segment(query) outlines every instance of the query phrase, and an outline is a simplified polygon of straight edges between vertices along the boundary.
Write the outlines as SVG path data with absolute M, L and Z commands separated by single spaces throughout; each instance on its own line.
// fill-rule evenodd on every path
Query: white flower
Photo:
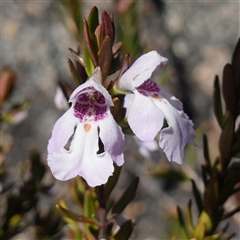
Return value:
M 113 104 L 111 97 L 105 88 L 101 84 L 96 81 L 96 73 L 86 82 L 78 87 L 72 94 L 69 100 L 72 104 L 70 109 L 56 122 L 52 132 L 52 136 L 49 141 L 48 148 L 48 163 L 54 176 L 60 180 L 67 180 L 73 178 L 78 175 L 83 177 L 87 182 L 92 187 L 106 183 L 109 176 L 114 172 L 113 161 L 120 167 L 124 162 L 123 156 L 124 136 L 120 128 L 113 118 L 110 108 Z M 66 149 L 66 145 L 71 139 L 69 150 Z
M 119 89 L 125 91 L 130 91 L 134 94 L 129 94 L 125 96 L 127 110 L 127 114 L 126 114 L 129 125 L 136 136 L 143 141 L 152 141 L 160 131 L 159 145 L 163 150 L 169 160 L 179 163 L 182 163 L 183 157 L 183 153 L 185 145 L 190 142 L 194 144 L 194 136 L 193 123 L 183 111 L 182 103 L 177 99 L 154 82 L 150 78 L 154 70 L 158 67 L 166 63 L 167 59 L 159 55 L 156 51 L 153 51 L 143 55 L 135 61 L 132 65 L 119 79 L 118 84 Z M 162 129 L 165 118 L 169 126 Z

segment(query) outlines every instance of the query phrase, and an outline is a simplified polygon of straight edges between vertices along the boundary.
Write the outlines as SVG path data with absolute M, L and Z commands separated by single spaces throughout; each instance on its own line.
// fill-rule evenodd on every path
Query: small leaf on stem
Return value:
M 194 181 L 195 180 L 191 180 L 192 184 L 192 190 L 194 195 L 198 210 L 199 214 L 200 214 L 203 208 L 203 205 L 201 195 Z
M 215 115 L 220 127 L 223 128 L 224 124 L 224 118 L 222 108 L 221 94 L 220 92 L 219 79 L 217 75 L 215 78 L 214 84 L 213 101 L 213 106 Z
M 139 179 L 140 178 L 136 177 L 129 186 L 124 192 L 120 198 L 114 205 L 112 211 L 112 213 L 118 213 L 120 214 L 132 199 L 134 196 L 137 189 L 138 183 L 139 183 Z
M 133 225 L 132 220 L 126 220 L 122 225 L 119 231 L 114 235 L 112 239 L 115 240 L 125 240 L 129 239 L 129 238 L 131 234 L 133 229 Z

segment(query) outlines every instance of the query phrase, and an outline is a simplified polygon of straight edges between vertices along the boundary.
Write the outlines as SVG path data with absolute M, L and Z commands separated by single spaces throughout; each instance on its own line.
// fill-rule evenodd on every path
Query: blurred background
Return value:
M 140 176 L 140 184 L 136 197 L 124 212 L 124 217 L 136 219 L 136 226 L 130 239 L 169 239 L 175 226 L 176 204 L 180 204 L 185 207 L 191 195 L 191 187 L 190 182 L 177 179 L 166 179 L 162 177 L 152 177 L 150 173 L 157 169 L 161 170 L 171 168 L 180 170 L 198 182 L 201 189 L 199 178 L 200 166 L 203 161 L 202 148 L 202 134 L 206 133 L 209 137 L 211 151 L 210 155 L 214 158 L 218 153 L 217 139 L 219 130 L 213 117 L 212 100 L 213 83 L 215 75 L 221 76 L 224 65 L 231 61 L 231 55 L 240 33 L 240 2 L 204 1 L 193 2 L 187 1 L 168 1 L 154 0 L 138 1 L 133 4 L 129 1 L 82 1 L 82 15 L 85 19 L 93 5 L 98 6 L 100 13 L 104 10 L 113 14 L 117 28 L 117 40 L 124 41 L 123 51 L 133 53 L 133 60 L 146 51 L 155 50 L 170 60 L 163 71 L 154 74 L 156 81 L 160 81 L 160 74 L 162 85 L 183 102 L 185 111 L 193 121 L 195 126 L 197 148 L 190 146 L 186 147 L 185 162 L 183 166 L 168 162 L 164 154 L 160 149 L 150 152 L 137 144 L 133 137 L 127 136 L 125 150 L 125 165 L 117 188 L 114 197 L 118 197 L 128 182 L 135 176 Z M 78 42 L 74 36 L 74 28 L 59 6 L 59 1 L 36 1 L 1 1 L 1 66 L 10 68 L 15 71 L 17 78 L 16 87 L 10 99 L 12 104 L 28 100 L 32 103 L 25 119 L 19 123 L 11 126 L 8 137 L 13 145 L 7 156 L 7 160 L 13 179 L 18 179 L 20 162 L 29 158 L 29 150 L 38 149 L 41 153 L 44 162 L 46 163 L 46 148 L 54 123 L 64 112 L 56 108 L 54 101 L 58 81 L 73 83 L 67 64 L 66 59 L 71 57 L 68 51 L 69 47 L 76 50 Z M 52 203 L 56 203 L 59 199 L 68 197 L 68 183 L 56 181 L 55 191 L 56 199 L 51 199 Z M 237 233 L 233 239 L 240 239 L 240 215 L 236 213 L 229 230 Z M 26 228 L 24 232 L 11 239 L 32 239 L 32 228 Z M 46 177 L 49 181 L 54 181 L 49 171 Z M 42 203 L 43 208 L 50 203 L 43 198 Z

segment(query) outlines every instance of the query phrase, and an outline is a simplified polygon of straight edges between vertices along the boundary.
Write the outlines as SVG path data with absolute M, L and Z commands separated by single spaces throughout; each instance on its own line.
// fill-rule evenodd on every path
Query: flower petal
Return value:
M 163 98 L 167 99 L 168 102 L 178 110 L 181 110 L 179 111 L 183 110 L 183 106 L 182 102 L 178 100 L 175 96 L 172 95 L 167 91 L 160 87 L 159 86 L 160 90 L 160 93 Z
M 159 144 L 165 153 L 169 161 L 173 161 L 178 163 L 182 163 L 183 157 L 184 148 L 186 144 L 190 142 L 194 144 L 194 138 L 195 136 L 193 128 L 193 123 L 185 113 L 181 110 L 177 110 L 175 106 L 171 105 L 171 101 L 175 98 L 170 94 L 165 91 L 164 90 L 164 94 L 168 98 L 164 98 L 161 94 L 163 91 L 162 88 L 159 95 L 159 98 L 154 98 L 154 103 L 161 109 L 164 114 L 169 126 L 161 131 L 160 134 Z
M 66 150 L 63 146 L 61 149 L 57 149 L 57 150 L 48 154 L 48 164 L 52 172 L 52 173 L 56 179 L 64 181 L 75 177 L 78 175 L 78 170 L 80 166 L 82 159 L 83 153 L 82 149 L 83 150 L 81 146 L 84 145 L 84 139 L 81 135 L 81 132 L 82 124 L 78 124 L 70 146 L 69 150 Z
M 88 80 L 83 84 L 82 84 L 74 90 L 69 99 L 69 102 L 73 102 L 74 104 L 77 95 L 78 95 L 79 92 L 88 87 L 93 87 L 94 89 L 102 94 L 106 100 L 108 104 L 108 106 L 112 106 L 114 105 L 112 101 L 112 99 L 108 92 L 102 85 L 95 81 L 93 77 L 92 77 Z
M 114 170 L 113 163 L 112 159 L 108 152 L 100 153 L 102 154 L 97 154 L 98 148 L 98 138 L 99 140 L 98 132 L 98 128 L 97 124 L 93 124 L 95 125 L 91 125 L 91 129 L 87 132 L 83 131 L 81 131 L 81 136 L 83 136 L 85 142 L 81 142 L 81 146 L 79 145 L 80 149 L 78 149 L 78 151 L 82 151 L 84 153 L 82 159 L 78 174 L 84 178 L 87 182 L 89 186 L 93 187 L 104 184 L 106 183 L 108 179 L 112 174 Z
M 109 110 L 107 115 L 104 119 L 99 121 L 99 125 L 100 131 L 99 135 L 101 140 L 102 140 L 104 146 L 104 150 L 110 154 L 114 161 L 118 166 L 121 166 L 124 162 L 123 154 L 124 144 L 124 136 L 121 129 L 117 123 L 116 123 L 111 114 Z
M 131 94 L 126 94 L 124 98 L 124 103 L 123 105 L 126 109 L 126 114 L 125 114 L 128 119 L 129 111 L 129 110 L 133 102 L 134 96 L 134 94 L 129 93 Z
M 132 65 L 121 77 L 118 84 L 119 88 L 124 91 L 128 90 L 132 91 L 135 88 L 139 86 L 145 81 L 150 78 L 153 72 L 159 65 L 167 63 L 167 59 L 158 54 L 156 51 L 152 51 L 143 55 L 136 60 Z
M 82 176 L 87 182 L 89 186 L 94 187 L 98 185 L 101 185 L 107 182 L 109 176 L 113 173 L 114 169 L 112 160 L 110 155 L 106 152 L 98 155 L 97 153 L 98 149 L 98 126 L 95 124 L 89 126 L 89 128 L 86 128 L 85 124 L 78 124 L 75 134 L 70 147 L 69 151 L 63 148 L 58 151 L 52 153 L 48 155 L 48 164 L 55 178 L 64 181 L 73 178 L 78 175 Z
M 57 151 L 64 147 L 67 143 L 69 139 L 72 135 L 74 131 L 74 129 L 78 122 L 78 119 L 74 116 L 72 107 L 64 114 L 64 115 L 57 120 L 52 131 L 52 135 L 48 143 L 48 153 L 53 153 L 51 152 Z
M 153 140 L 162 127 L 163 124 L 164 116 L 161 110 L 153 103 L 152 99 L 143 95 L 136 90 L 134 90 L 134 97 L 133 102 L 129 110 L 128 118 L 128 122 L 131 128 L 135 134 L 140 140 L 145 141 L 149 141 Z

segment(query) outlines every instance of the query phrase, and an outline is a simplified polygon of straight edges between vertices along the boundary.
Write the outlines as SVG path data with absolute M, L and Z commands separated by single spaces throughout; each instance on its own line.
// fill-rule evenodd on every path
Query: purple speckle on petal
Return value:
M 79 92 L 77 96 L 77 100 L 73 108 L 74 108 L 74 114 L 81 122 L 88 121 L 97 121 L 103 119 L 107 114 L 107 104 L 105 98 L 101 93 L 101 92 L 97 91 L 93 88 L 86 88 Z
M 107 107 L 106 105 L 102 106 L 99 106 L 95 105 L 94 108 L 95 113 L 94 120 L 95 121 L 103 119 L 107 114 L 106 111 L 107 111 Z
M 74 106 L 74 113 L 75 117 L 80 118 L 78 119 L 83 120 L 85 115 L 87 114 L 89 107 L 89 105 L 87 104 L 82 104 L 82 103 L 77 101 L 75 105 Z
M 151 95 L 153 93 L 158 93 L 160 92 L 160 88 L 155 82 L 150 79 L 149 79 L 146 81 L 136 89 L 142 94 L 146 96 Z

